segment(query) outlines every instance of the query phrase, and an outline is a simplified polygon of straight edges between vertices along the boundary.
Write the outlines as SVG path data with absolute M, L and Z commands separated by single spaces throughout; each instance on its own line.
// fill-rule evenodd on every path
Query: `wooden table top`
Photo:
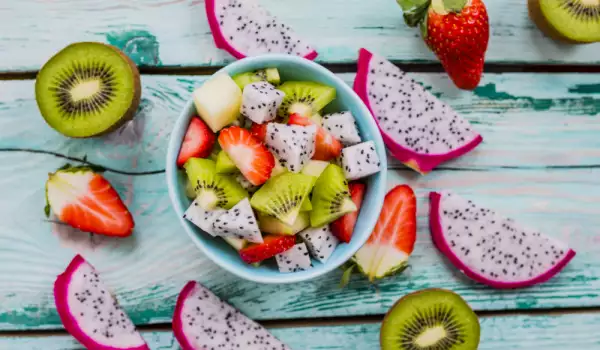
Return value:
M 405 293 L 434 286 L 459 292 L 481 316 L 482 334 L 481 349 L 600 349 L 600 251 L 600 44 L 565 46 L 545 38 L 528 19 L 526 3 L 521 0 L 486 0 L 492 29 L 486 71 L 478 88 L 471 92 L 456 89 L 415 31 L 404 24 L 399 6 L 392 0 L 320 0 L 290 1 L 261 0 L 262 4 L 316 46 L 320 54 L 317 61 L 336 71 L 348 84 L 353 81 L 358 49 L 364 47 L 392 59 L 478 127 L 485 142 L 468 156 L 449 163 L 423 177 L 392 161 L 388 176 L 389 187 L 402 183 L 411 184 L 418 196 L 418 240 L 407 271 L 373 285 L 356 275 L 346 289 L 339 289 L 340 270 L 310 282 L 279 286 L 250 283 L 223 271 L 202 255 L 183 231 L 168 198 L 164 174 L 166 147 L 173 123 L 193 90 L 213 71 L 234 59 L 214 47 L 201 0 L 12 0 L 0 4 L 0 290 L 0 349 L 81 349 L 80 345 L 64 332 L 53 303 L 52 283 L 76 252 L 82 253 L 101 273 L 135 323 L 140 326 L 152 349 L 179 349 L 169 329 L 176 296 L 187 280 L 198 280 L 252 318 L 265 322 L 275 335 L 295 349 L 378 349 L 379 321 L 391 305 Z M 544 285 L 513 291 L 496 291 L 466 280 L 437 253 L 429 239 L 426 193 L 440 189 L 451 189 L 485 203 L 510 216 L 568 242 L 579 254 L 561 273 Z M 142 68 L 142 106 L 134 122 L 118 132 L 99 139 L 78 140 L 65 138 L 46 126 L 34 100 L 34 74 L 53 53 L 74 41 L 102 41 L 120 47 Z M 137 231 L 129 239 L 116 239 L 78 234 L 44 219 L 44 184 L 48 173 L 68 162 L 100 165 L 108 169 L 105 176 L 114 185 L 134 215 Z

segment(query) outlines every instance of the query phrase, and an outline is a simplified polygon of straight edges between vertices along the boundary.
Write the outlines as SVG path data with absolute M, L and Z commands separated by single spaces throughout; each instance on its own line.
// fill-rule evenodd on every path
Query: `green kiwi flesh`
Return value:
M 529 0 L 529 11 L 534 21 L 542 31 L 554 38 L 580 43 L 590 43 L 600 41 L 600 0 Z
M 237 85 L 242 89 L 247 85 L 253 83 L 257 82 L 266 81 L 272 84 L 276 85 L 280 83 L 280 76 L 277 68 L 267 68 L 265 69 L 261 69 L 254 71 L 241 73 L 236 75 L 232 78 Z
M 244 198 L 248 197 L 247 191 L 233 178 L 226 175 L 217 175 L 215 162 L 209 159 L 197 158 L 189 158 L 183 166 L 196 194 L 196 198 L 200 206 L 207 210 L 211 210 L 217 207 L 226 209 L 230 209 L 236 204 Z
M 53 129 L 68 137 L 81 138 L 97 136 L 114 130 L 133 118 L 140 102 L 141 89 L 138 69 L 128 57 L 116 48 L 102 43 L 82 42 L 69 45 L 52 57 L 41 69 L 37 76 L 35 85 L 36 101 L 42 116 Z
M 382 350 L 477 350 L 480 338 L 480 324 L 477 316 L 465 301 L 456 293 L 441 289 L 428 289 L 408 294 L 395 303 L 385 316 L 381 328 L 380 341 Z
M 283 173 L 269 179 L 252 197 L 250 203 L 253 208 L 261 212 L 275 217 L 287 225 L 293 225 L 297 218 L 303 201 L 307 198 L 314 183 L 314 178 L 307 175 L 292 173 Z
M 230 174 L 238 172 L 238 170 L 235 164 L 230 158 L 225 151 L 221 150 L 218 154 L 217 156 L 216 163 L 216 172 L 219 174 Z
M 315 82 L 297 81 L 287 81 L 277 88 L 284 92 L 285 96 L 278 110 L 278 116 L 286 121 L 290 114 L 297 113 L 303 116 L 310 117 L 317 113 L 336 98 L 336 90 L 332 87 Z
M 258 212 L 257 214 L 257 218 L 259 226 L 261 232 L 273 234 L 294 235 L 308 227 L 310 224 L 310 220 L 308 212 L 300 212 L 297 217 L 295 221 L 292 225 L 289 225 L 272 216 Z
M 358 210 L 356 206 L 352 200 L 349 192 L 348 183 L 344 175 L 342 168 L 334 164 L 329 164 L 317 179 L 312 194 L 312 204 L 313 208 L 310 214 L 311 227 L 319 227 L 332 222 L 347 213 Z

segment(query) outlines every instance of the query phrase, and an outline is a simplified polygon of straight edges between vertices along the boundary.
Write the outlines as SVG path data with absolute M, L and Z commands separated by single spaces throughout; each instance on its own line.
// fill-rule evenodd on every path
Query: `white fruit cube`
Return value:
M 275 119 L 279 107 L 285 95 L 285 93 L 275 88 L 274 86 L 267 82 L 257 82 L 245 86 L 243 92 L 241 109 L 241 113 L 255 123 L 261 124 Z
M 356 144 L 362 141 L 358 131 L 354 117 L 350 112 L 346 111 L 347 112 L 335 113 L 324 116 L 322 120 L 322 124 L 324 128 L 346 146 Z
M 368 141 L 353 146 L 342 149 L 340 159 L 341 157 L 341 166 L 344 171 L 346 179 L 350 181 L 366 177 L 379 172 L 380 168 L 380 160 L 375 149 L 375 145 L 373 141 Z
M 193 92 L 193 97 L 196 109 L 202 120 L 204 120 L 213 132 L 217 132 L 227 125 L 235 121 L 238 117 L 242 99 L 242 91 L 229 75 L 223 73 L 219 73 L 207 81 Z
M 208 210 L 203 209 L 199 204 L 198 199 L 195 199 L 186 211 L 182 217 L 186 219 L 201 229 L 205 232 L 213 236 L 217 236 L 216 235 L 213 229 L 213 222 L 217 219 L 222 215 L 226 213 L 226 210 L 222 209 Z
M 275 256 L 276 261 L 280 272 L 284 273 L 302 271 L 312 268 L 312 264 L 307 247 L 304 243 L 298 243 L 288 250 Z
M 308 228 L 299 233 L 300 238 L 304 241 L 313 257 L 323 263 L 327 261 L 339 243 L 339 240 L 334 236 L 328 225 L 314 228 Z
M 265 143 L 269 149 L 282 165 L 286 167 L 290 172 L 299 173 L 312 157 L 315 151 L 315 138 L 317 129 L 316 125 L 305 126 L 293 125 L 288 125 L 276 123 L 268 123 L 267 130 L 265 139 Z

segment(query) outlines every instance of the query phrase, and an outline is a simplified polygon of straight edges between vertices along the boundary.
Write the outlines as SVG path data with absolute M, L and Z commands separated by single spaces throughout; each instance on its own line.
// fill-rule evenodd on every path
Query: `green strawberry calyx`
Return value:
M 427 30 L 425 25 L 425 29 L 422 27 L 426 24 L 427 18 L 427 13 L 430 9 L 436 13 L 442 15 L 447 14 L 451 12 L 456 13 L 460 13 L 468 3 L 468 0 L 397 0 L 397 2 L 403 10 L 404 19 L 408 26 L 412 27 L 421 26 L 421 30 Z

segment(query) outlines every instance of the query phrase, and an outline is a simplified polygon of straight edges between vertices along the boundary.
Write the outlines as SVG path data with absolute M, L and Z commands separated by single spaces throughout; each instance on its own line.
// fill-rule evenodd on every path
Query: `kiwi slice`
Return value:
M 272 84 L 276 85 L 280 83 L 280 76 L 277 68 L 267 68 L 265 69 L 261 69 L 250 72 L 241 73 L 237 75 L 233 76 L 233 79 L 238 86 L 242 89 L 247 85 L 256 82 L 266 81 Z
M 309 196 L 307 196 L 303 201 L 301 205 L 300 210 L 302 212 L 307 212 L 312 210 L 312 204 Z
M 428 289 L 408 294 L 395 303 L 385 316 L 381 328 L 380 341 L 382 350 L 477 350 L 480 338 L 480 324 L 477 316 L 465 301 L 456 293 L 441 289 Z
M 235 164 L 230 158 L 225 151 L 221 150 L 218 154 L 217 156 L 216 165 L 216 172 L 219 174 L 230 174 L 238 172 L 238 170 Z
M 530 16 L 540 29 L 550 37 L 554 39 L 574 43 L 588 43 L 600 41 L 600 0 L 529 0 L 528 4 Z
M 277 88 L 284 92 L 285 96 L 278 110 L 278 117 L 286 121 L 290 114 L 297 113 L 301 115 L 310 117 L 317 113 L 336 98 L 336 90 L 332 87 L 315 82 L 297 81 L 287 81 Z
M 191 158 L 183 164 L 189 180 L 192 184 L 199 204 L 206 210 L 211 210 L 216 207 L 220 207 L 226 209 L 230 209 L 242 199 L 248 197 L 247 191 L 236 181 L 232 177 L 217 174 L 215 162 L 209 159 L 197 158 Z
M 335 220 L 347 213 L 358 210 L 356 206 L 352 200 L 349 192 L 348 183 L 345 177 L 342 168 L 334 164 L 329 164 L 316 181 L 312 194 L 312 203 L 313 209 L 310 214 L 311 224 L 312 227 L 319 227 Z
M 252 207 L 261 212 L 275 217 L 289 225 L 293 225 L 297 218 L 303 201 L 309 194 L 314 182 L 314 178 L 307 175 L 292 173 L 285 173 L 270 178 L 252 197 L 250 202 Z
M 123 53 L 113 46 L 91 42 L 83 42 L 69 45 L 52 57 L 41 69 L 36 78 L 35 91 L 38 108 L 48 125 L 65 136 L 79 138 L 97 136 L 114 130 L 133 118 L 139 105 L 141 92 L 139 72 L 134 63 Z
M 300 212 L 297 217 L 295 221 L 292 225 L 289 225 L 272 216 L 258 212 L 257 216 L 259 227 L 261 232 L 273 234 L 294 235 L 308 227 L 310 224 L 310 220 L 308 212 Z

